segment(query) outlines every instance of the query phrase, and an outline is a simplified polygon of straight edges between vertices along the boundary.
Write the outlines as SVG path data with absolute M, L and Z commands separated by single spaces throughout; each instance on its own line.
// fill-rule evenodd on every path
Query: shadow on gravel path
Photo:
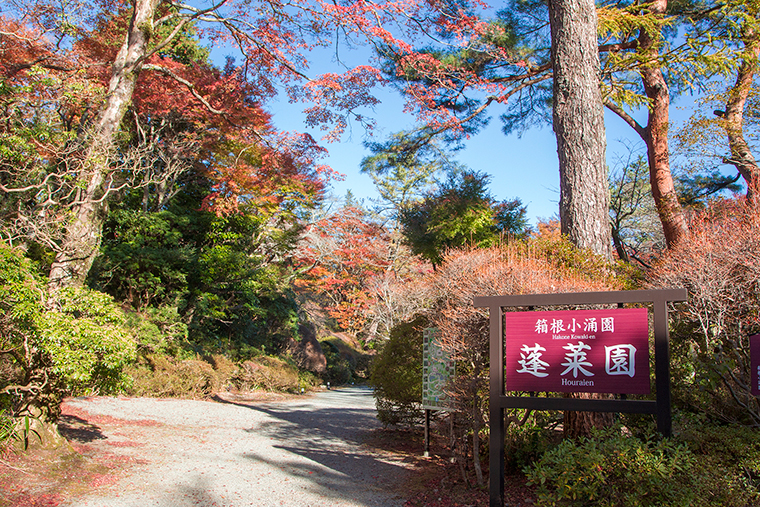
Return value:
M 288 506 L 395 507 L 403 504 L 398 485 L 405 481 L 410 469 L 403 456 L 371 448 L 363 443 L 379 427 L 370 390 L 356 387 L 324 392 L 283 401 L 258 404 L 220 399 L 218 403 L 200 401 L 111 398 L 72 399 L 67 401 L 78 420 L 73 420 L 80 429 L 71 428 L 71 434 L 89 454 L 110 453 L 128 457 L 137 464 L 127 470 L 116 484 L 96 491 L 65 504 L 74 507 Z M 97 426 L 87 426 L 87 418 L 97 422 Z
M 59 433 L 70 442 L 86 443 L 98 440 L 102 440 L 107 438 L 102 432 L 100 427 L 74 415 L 62 414 L 59 420 Z
M 220 400 L 250 409 L 265 415 L 267 421 L 256 428 L 246 429 L 246 432 L 264 434 L 277 443 L 272 447 L 290 455 L 303 457 L 286 462 L 274 461 L 255 451 L 246 454 L 247 458 L 258 463 L 265 463 L 275 467 L 284 467 L 292 476 L 309 480 L 334 493 L 342 493 L 338 496 L 354 495 L 358 484 L 367 484 L 398 493 L 398 484 L 405 469 L 403 461 L 400 457 L 370 449 L 362 445 L 372 431 L 380 427 L 376 414 L 371 390 L 360 387 L 352 387 L 323 392 L 316 396 L 283 404 L 252 405 Z

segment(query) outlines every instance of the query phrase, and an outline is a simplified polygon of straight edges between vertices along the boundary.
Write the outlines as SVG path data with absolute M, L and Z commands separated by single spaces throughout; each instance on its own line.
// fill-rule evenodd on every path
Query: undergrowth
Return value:
M 626 428 L 620 426 L 597 431 L 589 438 L 566 440 L 546 451 L 523 470 L 530 484 L 535 487 L 538 507 L 571 506 L 628 507 L 752 507 L 760 505 L 760 445 L 754 428 L 714 424 L 702 418 L 684 417 L 681 413 L 677 430 L 672 438 L 662 439 L 654 434 L 634 435 Z
M 241 392 L 259 390 L 278 392 L 300 392 L 302 388 L 308 390 L 319 384 L 319 379 L 311 373 L 301 371 L 293 364 L 284 359 L 268 356 L 260 356 L 237 363 L 222 355 L 198 356 L 192 359 L 179 359 L 159 354 L 150 354 L 143 357 L 133 366 L 129 368 L 128 373 L 134 380 L 128 394 L 135 396 L 207 398 L 218 392 Z

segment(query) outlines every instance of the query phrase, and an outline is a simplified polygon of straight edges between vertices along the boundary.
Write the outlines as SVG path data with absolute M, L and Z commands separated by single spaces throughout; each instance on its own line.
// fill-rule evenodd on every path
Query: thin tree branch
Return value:
M 617 115 L 638 133 L 641 138 L 647 143 L 647 129 L 640 124 L 629 114 L 623 109 L 608 98 L 604 98 L 604 105 L 610 110 Z

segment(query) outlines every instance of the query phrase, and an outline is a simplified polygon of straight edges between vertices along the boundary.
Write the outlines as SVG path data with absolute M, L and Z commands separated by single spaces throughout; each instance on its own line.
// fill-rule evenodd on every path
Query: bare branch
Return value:
M 181 77 L 166 67 L 152 64 L 146 64 L 141 67 L 145 70 L 151 70 L 159 72 L 186 86 L 193 96 L 197 99 L 212 113 L 218 115 L 225 115 L 224 111 L 215 108 L 203 97 L 197 92 L 194 84 Z
M 617 115 L 638 133 L 641 138 L 647 143 L 647 129 L 640 124 L 629 114 L 623 109 L 608 98 L 604 98 L 604 105 L 610 110 Z
M 178 13 L 169 14 L 157 20 L 153 25 L 157 26 L 174 19 L 180 18 L 180 21 L 170 34 L 157 44 L 149 51 L 137 61 L 137 66 L 146 61 L 153 55 L 159 52 L 171 43 L 187 24 L 196 19 L 200 18 L 206 14 L 211 13 L 215 11 L 225 4 L 228 0 L 222 0 L 219 4 L 215 4 L 206 9 L 198 9 L 184 4 L 176 3 L 172 4 L 176 6 L 194 12 L 189 16 Z

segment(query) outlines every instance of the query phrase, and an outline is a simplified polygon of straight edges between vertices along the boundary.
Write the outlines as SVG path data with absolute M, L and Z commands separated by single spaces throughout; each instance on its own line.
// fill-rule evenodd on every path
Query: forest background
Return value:
M 557 2 L 514 1 L 499 10 L 468 2 L 310 3 L 223 2 L 206 6 L 149 0 L 58 4 L 4 1 L 0 27 L 2 127 L 0 141 L 0 308 L 3 435 L 22 444 L 54 427 L 64 395 L 91 394 L 206 396 L 223 390 L 280 389 L 291 391 L 373 377 L 381 418 L 389 424 L 415 423 L 419 418 L 421 329 L 436 326 L 460 368 L 451 391 L 458 415 L 449 438 L 465 483 L 483 484 L 488 317 L 472 307 L 472 296 L 686 286 L 691 299 L 673 311 L 673 383 L 678 416 L 675 440 L 659 441 L 647 417 L 571 419 L 561 414 L 510 414 L 511 469 L 528 477 L 545 504 L 608 498 L 611 505 L 698 505 L 751 505 L 757 501 L 760 454 L 752 428 L 760 425 L 760 406 L 749 390 L 748 335 L 758 332 L 758 169 L 753 156 L 757 124 L 758 7 L 754 1 L 599 4 L 578 20 L 589 25 L 598 72 L 587 72 L 598 95 L 581 109 L 614 113 L 641 141 L 609 169 L 597 161 L 593 178 L 571 179 L 560 142 L 560 213 L 531 226 L 521 195 L 499 200 L 490 191 L 491 176 L 458 163 L 456 151 L 496 113 L 506 134 L 553 122 L 560 141 L 564 139 L 556 108 L 564 95 L 556 56 Z M 380 84 L 396 88 L 417 120 L 409 129 L 369 139 L 361 170 L 377 185 L 377 202 L 327 198 L 336 172 L 319 161 L 325 152 L 312 135 L 274 129 L 275 96 L 305 104 L 306 123 L 335 143 L 349 130 L 372 130 L 376 123 L 364 111 L 381 108 L 372 90 Z M 335 74 L 309 68 L 309 52 L 317 47 L 339 55 L 345 46 L 371 47 L 374 59 Z M 670 130 L 671 97 L 695 91 L 701 95 L 685 128 Z M 228 44 L 239 57 L 221 65 L 210 57 L 213 48 Z M 577 212 L 572 195 L 597 205 L 602 217 Z M 569 438 L 559 446 L 554 429 L 562 423 Z M 606 431 L 596 454 L 593 431 Z M 600 232 L 602 243 L 585 241 Z

